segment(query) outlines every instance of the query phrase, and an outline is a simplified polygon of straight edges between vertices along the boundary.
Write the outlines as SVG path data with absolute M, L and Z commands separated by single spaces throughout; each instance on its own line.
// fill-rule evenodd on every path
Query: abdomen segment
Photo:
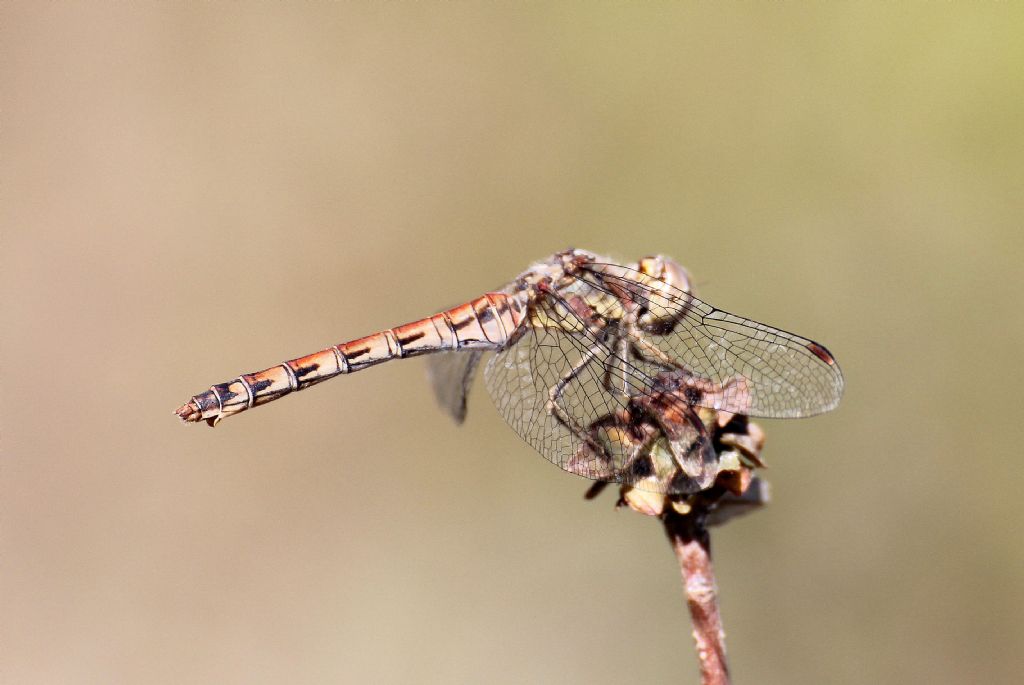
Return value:
M 469 349 L 501 349 L 525 318 L 526 307 L 522 298 L 504 293 L 488 293 L 476 299 L 430 317 L 327 348 L 318 352 L 277 365 L 256 373 L 244 374 L 232 380 L 212 386 L 209 390 L 194 396 L 175 412 L 185 422 L 205 421 L 211 426 L 228 416 L 271 401 L 339 375 L 353 372 L 386 361 L 436 352 Z

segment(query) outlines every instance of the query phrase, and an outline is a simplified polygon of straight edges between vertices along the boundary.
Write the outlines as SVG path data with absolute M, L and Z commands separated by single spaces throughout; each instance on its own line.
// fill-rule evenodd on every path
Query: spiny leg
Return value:
M 596 359 L 601 352 L 602 345 L 596 344 L 586 351 L 577 362 L 561 376 L 559 380 L 549 391 L 549 397 L 546 407 L 548 414 L 552 416 L 576 437 L 583 440 L 592 446 L 603 451 L 602 447 L 592 442 L 590 437 L 561 406 L 559 402 L 567 386 L 579 377 L 586 367 Z
M 583 302 L 571 302 L 559 297 L 554 297 L 556 303 L 572 316 L 578 325 L 589 333 L 593 343 L 550 389 L 546 409 L 547 413 L 587 447 L 598 458 L 607 464 L 614 465 L 614 460 L 605 447 L 596 439 L 597 423 L 618 420 L 613 411 L 584 428 L 561 405 L 562 398 L 569 384 L 578 379 L 587 367 L 602 355 L 609 352 L 609 341 L 615 350 L 611 355 L 622 362 L 620 370 L 623 387 L 618 389 L 613 382 L 613 370 L 609 364 L 603 364 L 604 369 L 600 376 L 603 389 L 607 393 L 628 402 L 631 396 L 627 393 L 629 372 L 627 358 L 628 342 L 622 334 L 617 335 L 600 323 L 593 310 Z M 636 456 L 632 453 L 627 460 L 631 463 Z M 614 340 L 608 341 L 609 335 L 614 335 Z M 549 296 L 555 296 L 549 289 Z
M 613 379 L 613 375 L 616 371 L 611 364 L 606 364 L 603 379 L 604 386 L 607 391 L 628 400 L 629 396 L 627 389 L 629 388 L 628 373 L 626 366 L 630 345 L 626 336 L 616 335 L 612 346 L 616 350 L 611 359 L 616 359 L 620 362 L 617 377 Z M 616 386 L 613 381 L 621 381 L 621 386 Z
M 635 330 L 631 330 L 628 334 L 631 342 L 631 348 L 633 355 L 643 361 L 673 371 L 678 370 L 687 371 L 684 366 L 670 357 L 662 350 L 651 342 L 641 333 Z
M 582 438 L 582 443 L 566 463 L 566 468 L 571 472 L 590 477 L 606 482 L 616 481 L 620 472 L 600 439 L 600 432 L 604 430 L 609 433 L 616 431 L 626 434 L 628 430 L 628 419 L 624 419 L 619 415 L 623 410 L 618 410 L 605 415 L 591 422 L 586 429 L 579 429 L 578 437 Z
M 645 411 L 637 425 L 629 408 L 622 408 L 599 417 L 584 427 L 561 406 L 560 401 L 567 387 L 592 363 L 605 351 L 603 345 L 597 344 L 592 347 L 568 370 L 550 390 L 547 408 L 548 412 L 584 445 L 571 461 L 583 459 L 584 449 L 604 464 L 608 471 L 598 475 L 604 480 L 619 480 L 647 454 L 659 436 L 656 420 Z M 621 458 L 616 459 L 598 436 L 602 430 L 620 432 L 616 439 L 622 446 Z M 606 391 L 630 401 L 630 396 L 611 386 L 611 374 L 607 371 L 602 374 Z M 588 467 L 589 476 L 597 475 Z M 623 367 L 623 377 L 628 372 Z
M 567 386 L 579 377 L 585 368 L 601 355 L 606 347 L 601 343 L 596 343 L 588 349 L 574 365 L 560 377 L 559 381 L 549 390 L 549 397 L 546 410 L 568 429 L 578 436 L 582 432 L 586 432 L 560 407 L 559 402 Z M 605 371 L 602 375 L 602 384 L 605 391 L 622 399 L 628 401 L 630 396 L 625 390 L 628 385 L 626 366 L 621 367 L 621 375 L 623 383 L 623 389 L 616 388 L 611 381 L 612 369 L 605 364 Z M 618 338 L 614 345 L 622 350 L 620 359 L 625 360 L 625 350 L 627 344 L 625 338 Z
M 614 460 L 605 447 L 594 436 L 597 431 L 593 429 L 595 423 L 607 420 L 616 420 L 614 411 L 593 422 L 586 428 L 582 426 L 562 407 L 560 402 L 567 387 L 582 374 L 586 368 L 605 352 L 605 346 L 601 343 L 594 343 L 571 368 L 567 370 L 550 390 L 546 409 L 548 413 L 576 438 L 586 445 L 597 457 L 608 464 L 613 464 Z M 628 395 L 603 383 L 607 392 L 628 400 Z M 604 381 L 610 376 L 606 373 L 602 375 Z

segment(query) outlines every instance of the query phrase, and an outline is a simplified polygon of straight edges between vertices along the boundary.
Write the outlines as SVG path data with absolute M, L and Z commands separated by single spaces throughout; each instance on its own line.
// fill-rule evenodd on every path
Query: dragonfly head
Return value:
M 688 293 L 691 291 L 691 278 L 686 269 L 673 259 L 660 255 L 641 258 L 637 267 L 639 272 L 665 283 L 673 287 Z
M 637 264 L 637 271 L 643 276 L 647 276 L 647 289 L 642 302 L 644 308 L 637 322 L 645 331 L 663 335 L 672 331 L 680 318 L 689 310 L 686 304 L 689 300 L 683 293 L 690 294 L 691 286 L 690 275 L 680 264 L 668 257 L 659 255 L 640 259 Z

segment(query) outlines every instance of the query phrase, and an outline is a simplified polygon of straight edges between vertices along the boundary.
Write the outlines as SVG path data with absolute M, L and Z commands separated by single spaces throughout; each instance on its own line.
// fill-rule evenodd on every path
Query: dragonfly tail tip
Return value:
M 201 418 L 201 412 L 199 408 L 193 400 L 191 400 L 177 409 L 176 408 L 175 413 L 182 421 L 187 423 L 192 422 L 198 422 Z

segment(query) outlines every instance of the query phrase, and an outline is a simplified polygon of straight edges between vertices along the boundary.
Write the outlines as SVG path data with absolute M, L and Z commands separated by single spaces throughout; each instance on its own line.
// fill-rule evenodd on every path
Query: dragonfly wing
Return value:
M 612 345 L 606 345 L 602 338 L 585 330 L 563 302 L 545 301 L 535 304 L 534 324 L 525 328 L 523 335 L 489 361 L 484 371 L 487 389 L 498 410 L 514 431 L 548 460 L 567 471 L 590 479 L 625 483 L 656 492 L 691 492 L 708 486 L 704 463 L 715 459 L 714 451 L 703 425 L 682 425 L 673 440 L 651 416 L 636 417 L 641 406 L 635 402 L 650 388 L 650 380 L 624 362 Z M 693 475 L 687 476 L 677 455 L 686 455 L 686 465 Z
M 467 396 L 484 350 L 468 350 L 463 351 L 437 353 L 429 356 L 427 361 L 428 377 L 439 405 L 449 414 L 456 423 L 460 424 L 465 420 L 467 408 Z
M 844 386 L 843 374 L 835 360 L 825 347 L 809 339 L 716 308 L 677 288 L 627 267 L 611 264 L 595 264 L 580 272 L 579 278 L 596 290 L 630 300 L 639 308 L 643 342 L 652 346 L 630 361 L 648 375 L 667 370 L 666 359 L 686 374 L 694 388 L 692 395 L 695 404 L 729 412 L 767 418 L 792 418 L 809 416 L 829 411 L 838 405 Z

